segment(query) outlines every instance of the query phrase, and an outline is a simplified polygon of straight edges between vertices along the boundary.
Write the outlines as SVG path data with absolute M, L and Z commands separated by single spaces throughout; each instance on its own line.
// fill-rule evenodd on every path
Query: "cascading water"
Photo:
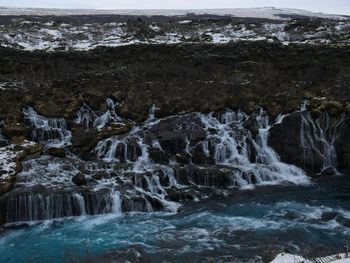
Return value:
M 66 122 L 64 118 L 48 118 L 37 114 L 34 109 L 30 107 L 26 107 L 23 111 L 26 124 L 27 124 L 33 128 L 32 137 L 33 140 L 38 142 L 47 144 L 47 145 L 60 147 L 61 146 L 66 146 L 70 144 L 71 135 L 71 131 L 68 130 Z
M 75 119 L 75 123 L 83 125 L 85 130 L 87 130 L 94 127 L 94 128 L 101 129 L 108 123 L 112 121 L 120 121 L 121 119 L 118 115 L 115 110 L 115 108 L 121 104 L 117 102 L 115 103 L 112 99 L 108 98 L 106 100 L 106 105 L 107 109 L 104 113 L 100 112 L 96 112 L 90 108 L 87 104 L 84 103 L 83 105 L 77 113 L 77 118 Z
M 156 105 L 152 105 L 147 120 L 142 123 L 131 122 L 132 129 L 127 133 L 100 140 L 90 155 L 92 160 L 84 161 L 72 154 L 68 154 L 64 159 L 45 156 L 23 162 L 23 171 L 18 175 L 14 190 L 7 199 L 7 221 L 48 219 L 58 217 L 126 211 L 176 211 L 179 206 L 179 201 L 198 200 L 214 193 L 226 195 L 231 193 L 233 189 L 241 189 L 252 188 L 256 185 L 288 183 L 301 184 L 308 184 L 309 180 L 303 171 L 297 167 L 280 162 L 277 154 L 267 144 L 269 126 L 268 117 L 262 110 L 249 116 L 242 112 L 227 111 L 220 114 L 211 114 L 192 113 L 181 116 L 172 116 L 161 119 L 155 118 Z M 33 127 L 33 139 L 48 145 L 70 145 L 71 134 L 63 118 L 46 118 L 37 114 L 33 109 L 28 107 L 24 111 L 26 121 Z M 115 111 L 117 104 L 110 99 L 106 99 L 106 112 L 95 112 L 85 103 L 78 112 L 74 123 L 83 124 L 85 131 L 92 128 L 100 130 L 112 122 L 124 122 Z M 258 131 L 255 139 L 245 125 L 249 118 L 255 123 Z M 71 181 L 76 174 L 82 174 L 86 181 L 85 185 L 77 186 Z
M 145 123 L 139 125 L 134 122 L 134 128 L 126 135 L 112 137 L 101 141 L 93 152 L 99 159 L 112 163 L 125 164 L 120 171 L 120 177 L 131 184 L 135 185 L 137 190 L 144 193 L 149 193 L 163 203 L 164 208 L 172 204 L 165 202 L 169 194 L 175 187 L 180 194 L 185 187 L 190 185 L 193 191 L 202 187 L 214 187 L 223 189 L 242 188 L 251 188 L 257 184 L 277 184 L 283 182 L 288 182 L 298 184 L 307 184 L 309 181 L 305 173 L 297 167 L 280 162 L 277 154 L 267 145 L 268 129 L 268 118 L 261 109 L 259 114 L 253 116 L 259 128 L 259 133 L 255 141 L 243 124 L 249 116 L 241 112 L 228 111 L 216 117 L 212 114 L 206 115 L 198 113 L 194 113 L 182 116 L 174 116 L 159 120 L 155 120 L 151 112 Z M 199 162 L 195 157 L 201 154 Z M 168 135 L 171 139 L 163 138 Z M 199 198 L 194 194 L 193 199 Z
M 343 125 L 345 117 L 344 114 L 334 123 L 331 123 L 331 120 L 327 112 L 323 112 L 321 116 L 314 120 L 309 112 L 305 112 L 305 114 L 301 115 L 300 145 L 303 153 L 304 160 L 311 160 L 318 158 L 322 161 L 321 173 L 328 168 L 332 168 L 337 173 L 338 173 L 336 169 L 337 165 L 337 156 L 335 147 L 335 143 L 339 135 L 339 132 Z

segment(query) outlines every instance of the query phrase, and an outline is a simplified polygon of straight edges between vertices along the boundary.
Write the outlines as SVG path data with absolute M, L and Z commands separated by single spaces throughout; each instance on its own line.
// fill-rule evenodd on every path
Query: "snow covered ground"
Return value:
M 208 14 L 221 16 L 244 17 L 264 18 L 269 19 L 285 20 L 291 17 L 313 17 L 335 19 L 345 19 L 345 16 L 329 14 L 311 12 L 303 10 L 297 9 L 267 7 L 251 8 L 220 9 L 178 9 L 174 10 L 168 9 L 150 9 L 146 10 L 138 9 L 113 9 L 109 10 L 105 9 L 49 9 L 27 8 L 0 7 L 0 15 L 53 15 L 57 16 L 74 15 L 120 15 L 143 16 L 154 16 L 158 15 L 165 16 L 184 16 L 190 13 L 197 15 L 206 15 Z
M 348 256 L 347 258 L 345 254 L 340 254 L 323 257 L 319 258 L 312 259 L 306 259 L 300 256 L 287 253 L 279 253 L 274 260 L 269 263 L 312 263 L 316 262 L 325 263 L 350 263 L 350 259 Z
M 47 20 L 26 19 L 19 17 L 13 19 L 12 23 L 0 26 L 0 46 L 26 50 L 62 51 L 77 50 L 83 51 L 93 49 L 99 46 L 106 46 L 111 47 L 136 44 L 164 44 L 187 43 L 211 43 L 216 44 L 240 41 L 254 41 L 265 40 L 269 42 L 277 42 L 286 45 L 294 43 L 341 46 L 350 44 L 350 20 L 324 20 L 320 19 L 280 21 L 250 22 L 226 20 L 191 20 L 187 19 L 158 22 L 137 21 L 119 22 L 99 22 L 78 24 L 60 20 L 55 20 L 51 17 Z

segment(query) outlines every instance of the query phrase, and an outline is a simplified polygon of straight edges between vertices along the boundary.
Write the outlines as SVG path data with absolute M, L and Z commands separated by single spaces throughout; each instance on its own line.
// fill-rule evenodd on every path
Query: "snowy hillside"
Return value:
M 340 16 L 320 14 L 301 10 L 266 8 L 202 10 L 92 10 L 36 9 L 11 8 L 0 7 L 0 46 L 24 50 L 62 51 L 75 50 L 88 50 L 101 46 L 111 47 L 135 44 L 166 44 L 189 43 L 221 44 L 239 41 L 263 41 L 280 43 L 284 45 L 295 44 L 309 44 L 342 46 L 350 44 L 350 20 Z
M 195 43 L 223 44 L 228 42 L 245 41 L 263 41 L 280 43 L 286 45 L 295 43 L 340 46 L 348 45 L 350 41 L 350 21 L 322 20 L 299 20 L 260 22 L 255 23 L 227 20 L 187 20 L 156 22 L 137 21 L 86 23 L 78 24 L 59 20 L 50 19 L 42 21 L 19 18 L 6 25 L 0 25 L 0 46 L 26 50 L 64 51 L 73 50 L 89 50 L 101 46 L 107 46 L 111 47 L 135 44 L 162 44 Z

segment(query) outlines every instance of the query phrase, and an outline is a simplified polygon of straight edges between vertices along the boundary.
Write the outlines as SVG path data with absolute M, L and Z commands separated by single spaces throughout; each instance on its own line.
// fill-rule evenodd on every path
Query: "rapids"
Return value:
M 350 204 L 349 200 L 350 184 L 345 176 L 315 180 L 309 186 L 262 186 L 247 190 L 239 191 L 227 198 L 218 198 L 185 204 L 178 213 L 153 212 L 149 213 L 121 213 L 117 209 L 112 213 L 104 215 L 73 217 L 43 221 L 37 221 L 7 224 L 0 235 L 0 249 L 2 262 L 60 262 L 69 258 L 65 248 L 74 256 L 86 258 L 85 249 L 94 257 L 111 261 L 112 258 L 121 263 L 127 260 L 134 262 L 144 262 L 148 260 L 155 262 L 170 261 L 179 262 L 191 259 L 191 262 L 210 262 L 211 258 L 218 262 L 237 260 L 241 262 L 265 262 L 280 251 L 288 250 L 294 253 L 315 256 L 338 253 L 343 251 L 350 232 Z

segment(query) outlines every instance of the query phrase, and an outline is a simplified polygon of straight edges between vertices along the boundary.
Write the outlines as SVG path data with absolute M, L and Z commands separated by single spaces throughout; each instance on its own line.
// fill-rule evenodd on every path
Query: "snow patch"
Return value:
M 279 253 L 274 260 L 269 263 L 311 263 L 315 262 L 342 263 L 350 263 L 350 259 L 348 256 L 347 258 L 345 254 L 339 254 L 323 257 L 317 258 L 312 260 L 308 259 L 306 259 L 298 255 L 295 255 L 287 253 Z

